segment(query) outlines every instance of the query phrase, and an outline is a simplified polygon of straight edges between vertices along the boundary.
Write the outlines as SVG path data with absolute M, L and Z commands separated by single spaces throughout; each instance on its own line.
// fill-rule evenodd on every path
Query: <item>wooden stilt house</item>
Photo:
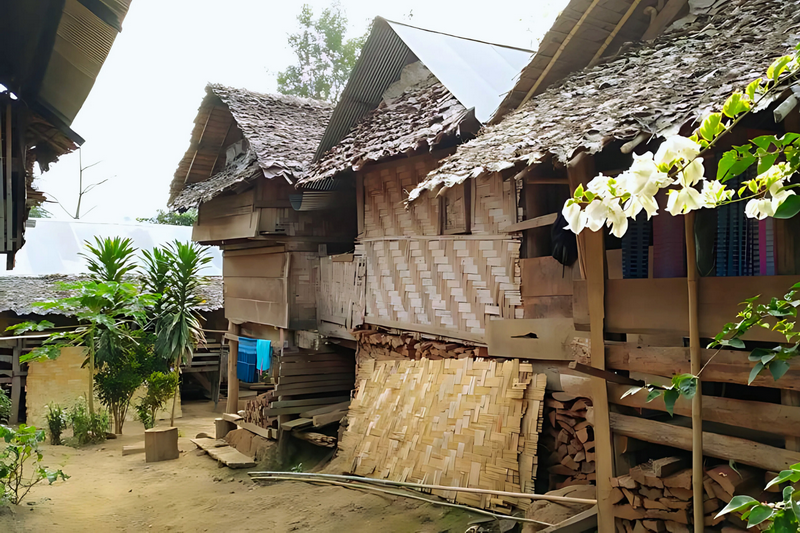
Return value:
M 632 155 L 656 150 L 666 135 L 690 132 L 704 114 L 719 109 L 728 96 L 765 72 L 772 60 L 793 50 L 799 39 L 796 1 L 755 0 L 748 2 L 685 2 L 670 29 L 652 41 L 626 47 L 546 88 L 522 79 L 529 91 L 512 91 L 506 113 L 441 163 L 409 196 L 411 213 L 418 201 L 425 205 L 432 192 L 443 198 L 455 187 L 486 179 L 510 180 L 521 191 L 523 220 L 509 230 L 521 234 L 523 316 L 537 321 L 570 316 L 577 340 L 564 346 L 562 354 L 536 348 L 537 323 L 486 339 L 490 354 L 496 341 L 508 345 L 515 357 L 530 359 L 534 371 L 546 371 L 549 385 L 562 399 L 584 395 L 591 398 L 600 531 L 697 531 L 744 526 L 735 517 L 718 519 L 713 515 L 735 494 L 750 494 L 767 501 L 781 496 L 761 492 L 766 476 L 800 461 L 796 371 L 792 369 L 778 381 L 763 375 L 748 386 L 750 348 L 775 345 L 785 339 L 765 329 L 746 335 L 747 350 L 699 350 L 736 314 L 743 299 L 760 294 L 765 298 L 784 294 L 797 280 L 796 252 L 799 235 L 796 220 L 746 219 L 741 206 L 699 211 L 693 219 L 660 214 L 651 220 L 635 220 L 622 240 L 603 232 L 583 231 L 578 240 L 579 259 L 570 271 L 551 263 L 553 231 L 549 227 L 573 189 L 599 174 L 612 175 L 630 167 Z M 703 161 L 709 177 L 716 176 L 716 162 L 723 152 L 758 135 L 800 131 L 800 114 L 789 87 L 736 126 Z M 646 392 L 620 398 L 631 382 L 663 382 L 675 373 L 698 372 L 705 363 L 696 407 L 680 399 L 671 418 L 662 400 L 646 403 Z M 559 457 L 561 434 L 556 427 L 552 452 L 561 463 L 549 472 L 572 468 L 572 450 Z M 551 397 L 555 415 L 564 405 Z M 686 234 L 698 244 L 686 247 Z M 679 3 L 667 2 L 662 12 Z M 727 462 L 739 465 L 736 473 Z

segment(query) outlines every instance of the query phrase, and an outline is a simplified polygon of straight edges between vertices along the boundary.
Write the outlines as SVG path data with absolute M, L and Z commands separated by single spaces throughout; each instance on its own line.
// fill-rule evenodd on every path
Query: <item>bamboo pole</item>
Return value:
M 697 377 L 697 391 L 692 400 L 692 470 L 694 532 L 700 532 L 704 531 L 704 509 L 702 504 L 704 495 L 703 478 L 702 398 L 700 378 L 701 364 L 698 317 L 698 282 L 696 262 L 696 245 L 694 228 L 695 224 L 695 212 L 689 212 L 684 218 L 686 248 L 689 324 L 690 358 L 690 369 L 692 374 Z
M 247 473 L 255 480 L 266 480 L 273 479 L 277 476 L 290 476 L 294 478 L 316 478 L 359 482 L 410 488 L 421 490 L 440 490 L 444 491 L 496 495 L 508 497 L 547 501 L 562 503 L 572 503 L 590 505 L 594 505 L 598 502 L 593 499 L 575 498 L 563 496 L 511 492 L 496 490 L 468 487 L 448 486 L 395 481 L 376 478 L 366 478 L 358 476 L 314 473 L 270 471 L 256 471 Z

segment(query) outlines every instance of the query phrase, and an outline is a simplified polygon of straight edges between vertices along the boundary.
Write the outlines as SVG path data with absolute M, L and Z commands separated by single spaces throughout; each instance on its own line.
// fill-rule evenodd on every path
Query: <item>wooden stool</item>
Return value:
M 175 427 L 167 428 L 156 428 L 145 430 L 145 448 L 146 462 L 155 462 L 179 458 L 178 439 L 178 429 Z

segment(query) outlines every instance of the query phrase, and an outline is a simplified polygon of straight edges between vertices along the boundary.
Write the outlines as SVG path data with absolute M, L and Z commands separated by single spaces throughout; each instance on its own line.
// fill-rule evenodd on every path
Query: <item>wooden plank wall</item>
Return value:
M 406 209 L 405 193 L 416 185 L 437 162 L 435 157 L 421 156 L 365 169 L 361 174 L 364 186 L 364 248 L 367 266 L 366 296 L 367 322 L 413 330 L 425 327 L 427 331 L 478 341 L 485 335 L 486 321 L 492 317 L 509 318 L 522 317 L 521 300 L 519 289 L 519 240 L 503 233 L 501 229 L 517 221 L 516 186 L 496 175 L 472 181 L 473 193 L 462 196 L 455 191 L 456 199 L 472 197 L 469 218 L 471 222 L 470 235 L 442 235 L 441 202 L 434 194 L 424 194 Z
M 228 239 L 252 238 L 258 236 L 259 219 L 260 211 L 254 208 L 254 194 L 252 190 L 236 195 L 219 196 L 206 203 L 201 204 L 198 211 L 198 219 L 193 228 L 192 240 L 198 242 L 213 242 Z
M 320 258 L 319 276 L 320 280 L 317 293 L 317 312 L 318 328 L 320 333 L 348 339 L 354 339 L 349 331 L 362 324 L 364 319 L 364 280 L 366 269 L 366 261 L 364 257 L 350 254 L 324 257 Z
M 238 323 L 249 322 L 282 328 L 303 329 L 316 327 L 316 293 L 318 261 L 316 254 L 304 252 L 276 252 L 267 248 L 225 251 L 223 255 L 223 267 L 225 306 L 225 318 Z

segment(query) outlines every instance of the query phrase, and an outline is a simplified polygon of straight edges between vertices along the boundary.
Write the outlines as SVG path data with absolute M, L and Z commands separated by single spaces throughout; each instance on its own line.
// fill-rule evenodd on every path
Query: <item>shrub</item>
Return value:
M 109 417 L 107 411 L 99 410 L 94 413 L 90 413 L 85 400 L 81 397 L 73 407 L 69 414 L 69 419 L 73 432 L 73 441 L 68 444 L 78 446 L 102 442 L 106 439 L 106 433 L 109 427 Z
M 48 430 L 50 438 L 50 444 L 54 445 L 58 445 L 62 444 L 61 435 L 64 429 L 68 428 L 68 415 L 67 411 L 57 404 L 47 404 L 46 420 L 48 424 Z
M 11 400 L 7 396 L 2 388 L 0 388 L 0 422 L 7 422 L 10 418 L 12 406 Z
M 51 484 L 60 478 L 65 481 L 68 477 L 60 470 L 48 470 L 42 463 L 43 456 L 39 449 L 39 444 L 44 441 L 45 437 L 44 431 L 21 423 L 17 431 L 7 426 L 0 426 L 0 437 L 5 441 L 6 447 L 0 454 L 0 503 L 10 503 L 17 506 L 34 486 L 45 479 Z
M 164 373 L 160 372 L 152 372 L 145 381 L 147 388 L 146 393 L 135 406 L 139 420 L 142 422 L 146 429 L 154 428 L 156 414 L 158 410 L 163 409 L 169 399 L 173 397 L 178 384 L 178 376 L 177 372 Z

